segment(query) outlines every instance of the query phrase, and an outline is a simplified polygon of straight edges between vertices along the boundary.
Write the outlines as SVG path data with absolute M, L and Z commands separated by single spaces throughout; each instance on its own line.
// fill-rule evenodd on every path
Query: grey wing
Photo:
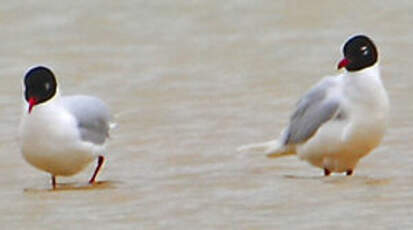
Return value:
M 79 95 L 75 96 L 68 96 L 62 98 L 64 106 L 69 112 L 73 114 L 77 121 L 81 136 L 82 140 L 91 142 L 95 144 L 103 144 L 109 135 L 110 124 L 111 120 L 111 116 L 108 108 L 103 101 L 95 97 Z
M 337 115 L 340 109 L 340 101 L 327 96 L 328 90 L 336 86 L 335 81 L 329 81 L 327 78 L 326 80 L 317 85 L 312 89 L 298 102 L 296 110 L 290 118 L 290 123 L 285 135 L 284 144 L 296 144 L 304 142 L 311 138 L 322 125 Z

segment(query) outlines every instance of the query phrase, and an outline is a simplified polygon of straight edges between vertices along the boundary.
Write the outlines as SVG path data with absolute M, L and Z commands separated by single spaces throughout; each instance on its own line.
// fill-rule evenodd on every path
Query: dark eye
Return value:
M 369 54 L 369 51 L 367 46 L 362 46 L 360 49 L 363 56 L 365 56 Z

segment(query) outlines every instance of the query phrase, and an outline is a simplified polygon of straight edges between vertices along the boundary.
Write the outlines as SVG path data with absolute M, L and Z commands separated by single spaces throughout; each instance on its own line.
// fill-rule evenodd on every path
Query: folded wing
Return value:
M 287 129 L 284 141 L 284 145 L 292 145 L 305 142 L 312 137 L 323 124 L 337 116 L 340 112 L 340 102 L 338 98 L 329 94 L 333 89 L 337 87 L 337 80 L 332 78 L 328 78 L 321 82 L 304 95 L 298 103 L 295 111 L 290 119 L 290 123 Z
M 108 108 L 103 101 L 95 97 L 79 95 L 71 96 L 63 97 L 62 100 L 65 107 L 69 112 L 73 114 L 77 121 L 81 136 L 82 140 L 91 142 L 99 145 L 103 144 L 109 135 L 111 116 Z

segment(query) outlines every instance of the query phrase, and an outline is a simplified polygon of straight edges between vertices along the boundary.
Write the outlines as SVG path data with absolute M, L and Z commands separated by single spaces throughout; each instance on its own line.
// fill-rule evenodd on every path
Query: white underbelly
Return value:
M 95 159 L 97 154 L 94 153 L 94 144 L 82 141 L 76 123 L 72 117 L 62 112 L 59 116 L 51 116 L 54 114 L 47 111 L 40 115 L 43 109 L 39 107 L 24 119 L 22 121 L 20 129 L 20 140 L 22 155 L 30 164 L 39 169 L 50 173 L 56 176 L 68 176 L 77 173 L 86 167 L 89 163 Z
M 364 127 L 356 126 L 349 130 L 346 122 L 330 122 L 321 127 L 313 137 L 304 144 L 297 146 L 297 154 L 302 159 L 317 167 L 329 169 L 332 172 L 343 172 L 354 169 L 360 159 L 370 153 L 374 148 L 378 146 L 383 136 L 385 127 L 379 124 L 377 125 L 373 125 L 365 124 Z M 353 132 L 346 136 L 345 132 Z
M 23 155 L 27 162 L 28 162 L 35 167 L 41 170 L 48 172 L 53 175 L 58 176 L 69 176 L 75 174 L 79 172 L 86 167 L 89 163 L 95 159 L 94 155 L 88 153 L 86 152 L 74 151 L 46 152 L 37 152 L 23 149 Z

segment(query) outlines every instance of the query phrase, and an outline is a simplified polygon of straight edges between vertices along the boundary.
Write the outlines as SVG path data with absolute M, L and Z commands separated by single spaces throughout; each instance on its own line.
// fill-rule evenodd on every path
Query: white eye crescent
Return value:
M 50 83 L 46 82 L 48 83 L 44 83 L 46 84 L 44 85 L 46 90 L 49 91 L 51 87 Z
M 368 54 L 369 52 L 368 47 L 366 46 L 362 46 L 360 50 L 362 51 L 362 55 L 364 55 L 364 56 Z

